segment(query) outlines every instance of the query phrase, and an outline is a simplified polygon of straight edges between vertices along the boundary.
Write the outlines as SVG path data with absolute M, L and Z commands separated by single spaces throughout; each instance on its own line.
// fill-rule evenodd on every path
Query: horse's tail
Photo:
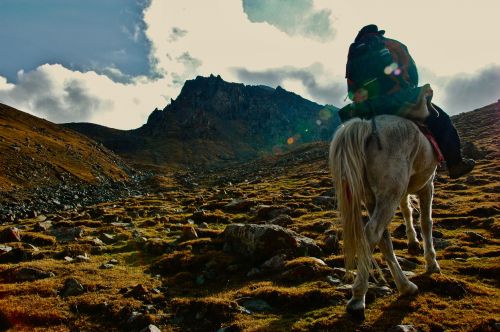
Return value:
M 358 271 L 370 272 L 372 265 L 372 254 L 364 230 L 364 225 L 362 219 L 362 201 L 365 195 L 366 186 L 364 182 L 366 165 L 365 150 L 367 140 L 372 132 L 370 121 L 358 119 L 352 119 L 338 129 L 330 145 L 329 160 L 331 172 L 335 183 L 337 202 L 343 229 L 343 242 L 345 265 L 347 271 L 352 270 L 357 266 Z

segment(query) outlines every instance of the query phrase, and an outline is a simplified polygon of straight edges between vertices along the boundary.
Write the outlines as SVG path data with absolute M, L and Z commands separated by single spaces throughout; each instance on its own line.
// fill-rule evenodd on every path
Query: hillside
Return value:
M 278 87 L 276 89 L 264 86 L 246 86 L 242 84 L 224 82 L 220 76 L 200 77 L 186 82 L 179 96 L 163 109 L 152 112 L 145 125 L 135 130 L 121 131 L 90 124 L 70 123 L 65 126 L 89 136 L 98 141 L 130 161 L 139 164 L 163 166 L 168 165 L 180 165 L 187 166 L 229 161 L 243 160 L 286 151 L 300 143 L 322 140 L 327 140 L 339 122 L 334 116 L 335 107 L 327 107 L 319 105 Z
M 433 234 L 441 275 L 425 276 L 423 255 L 414 256 L 408 253 L 402 217 L 399 211 L 390 227 L 396 254 L 405 272 L 419 288 L 419 294 L 410 298 L 400 298 L 379 252 L 375 256 L 387 277 L 388 285 L 371 283 L 367 297 L 366 321 L 359 323 L 345 313 L 345 305 L 350 293 L 350 285 L 344 282 L 341 233 L 334 205 L 334 190 L 327 166 L 328 143 L 324 142 L 305 145 L 291 152 L 239 164 L 230 168 L 201 168 L 177 173 L 171 178 L 169 190 L 86 207 L 76 208 L 3 224 L 0 231 L 0 328 L 19 331 L 58 330 L 156 331 L 152 324 L 164 331 L 386 331 L 400 325 L 411 325 L 394 331 L 497 331 L 499 326 L 500 286 L 498 277 L 500 272 L 500 152 L 497 121 L 500 117 L 500 103 L 453 117 L 464 142 L 466 154 L 477 159 L 477 165 L 470 176 L 451 181 L 442 170 L 436 176 L 433 210 Z
M 126 180 L 130 170 L 118 156 L 87 137 L 61 126 L 25 113 L 0 103 L 0 167 L 3 171 L 0 175 L 0 191 L 7 191 L 19 188 L 31 188 L 43 185 L 50 185 L 62 182 L 82 181 L 88 183 L 99 183 L 107 180 L 118 181 Z

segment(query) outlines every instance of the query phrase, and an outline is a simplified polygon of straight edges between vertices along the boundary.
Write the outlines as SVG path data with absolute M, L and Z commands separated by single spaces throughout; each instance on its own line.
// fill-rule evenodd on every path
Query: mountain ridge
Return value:
M 329 139 L 339 122 L 335 115 L 337 108 L 318 104 L 280 87 L 274 88 L 259 85 L 255 86 L 226 82 L 219 76 L 212 75 L 208 77 L 199 76 L 186 82 L 177 98 L 161 110 L 156 109 L 150 114 L 146 123 L 137 129 L 122 131 L 96 125 L 73 123 L 63 124 L 67 127 L 92 137 L 131 162 L 160 166 L 176 164 L 185 166 L 194 163 L 206 164 L 231 160 L 243 160 L 280 152 L 287 151 L 298 143 Z

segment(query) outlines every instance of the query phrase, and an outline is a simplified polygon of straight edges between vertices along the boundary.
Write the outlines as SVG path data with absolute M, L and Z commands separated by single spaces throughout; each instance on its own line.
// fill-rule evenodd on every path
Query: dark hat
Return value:
M 378 30 L 378 29 L 377 25 L 374 24 L 370 24 L 363 27 L 358 33 L 355 39 L 356 40 L 360 39 L 362 37 L 367 34 L 376 33 L 380 34 L 381 35 L 385 34 L 385 30 Z

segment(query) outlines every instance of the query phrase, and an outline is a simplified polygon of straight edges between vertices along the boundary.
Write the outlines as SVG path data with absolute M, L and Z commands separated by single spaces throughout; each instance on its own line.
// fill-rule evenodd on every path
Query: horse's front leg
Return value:
M 424 244 L 424 255 L 426 262 L 426 273 L 429 274 L 436 273 L 440 273 L 440 268 L 438 263 L 436 259 L 436 254 L 433 246 L 432 229 L 433 224 L 431 214 L 432 216 L 432 203 L 434 187 L 433 184 L 433 179 L 431 179 L 422 190 L 417 193 L 420 201 L 421 213 L 420 220 L 422 232 L 422 236 Z

